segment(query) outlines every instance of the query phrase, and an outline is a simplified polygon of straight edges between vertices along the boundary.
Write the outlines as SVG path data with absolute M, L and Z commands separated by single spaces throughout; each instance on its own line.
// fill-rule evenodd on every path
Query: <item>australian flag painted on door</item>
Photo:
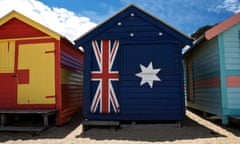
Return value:
M 112 17 L 101 24 L 91 31 L 75 41 L 75 47 L 84 47 L 84 80 L 83 113 L 85 118 L 89 120 L 153 120 L 182 120 L 185 115 L 185 111 L 183 85 L 183 74 L 181 50 L 183 46 L 192 44 L 192 40 L 174 28 L 144 11 L 134 5 L 130 5 Z
M 115 81 L 119 81 L 119 72 L 118 68 L 115 68 L 117 64 L 115 61 L 118 50 L 119 45 L 119 41 L 117 40 L 104 40 L 96 41 L 98 40 L 93 40 L 92 42 L 92 46 L 94 55 L 92 59 L 92 61 L 97 60 L 94 62 L 98 63 L 92 65 L 91 74 L 92 87 L 93 93 L 92 97 L 93 97 L 91 104 L 91 112 L 94 113 L 98 112 L 101 113 L 118 113 L 120 112 L 118 99 L 116 95 L 116 91 L 118 87 L 118 82 L 113 82 Z

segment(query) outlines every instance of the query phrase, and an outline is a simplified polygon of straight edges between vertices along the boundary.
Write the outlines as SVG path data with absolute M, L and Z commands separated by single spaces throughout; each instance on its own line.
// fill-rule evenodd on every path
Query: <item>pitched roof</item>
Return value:
M 0 26 L 15 18 L 29 25 L 30 25 L 40 31 L 58 40 L 62 37 L 61 35 L 49 29 L 42 25 L 27 17 L 23 15 L 18 12 L 13 10 L 14 11 L 12 11 L 4 16 L 0 19 Z
M 192 45 L 192 39 L 188 36 L 181 32 L 175 28 L 166 23 L 154 16 L 150 14 L 136 6 L 132 4 L 130 4 L 130 5 L 124 8 L 114 15 L 102 23 L 97 26 L 93 29 L 77 39 L 75 41 L 76 44 L 75 47 L 79 47 L 80 46 L 90 39 L 95 37 L 99 34 L 100 30 L 101 32 L 108 28 L 112 23 L 117 22 L 125 16 L 125 12 L 129 10 L 137 11 L 145 15 L 142 17 L 146 18 L 145 16 L 149 17 L 156 23 L 160 23 L 169 31 L 174 32 L 176 33 L 176 37 L 181 40 L 185 44 Z
M 184 56 L 185 55 L 193 49 L 203 42 L 207 40 L 210 40 L 221 33 L 230 28 L 236 24 L 240 22 L 240 13 L 238 13 L 220 23 L 206 31 L 204 34 L 195 41 L 194 40 L 194 45 L 190 48 L 184 52 Z
M 240 22 L 240 13 L 237 13 L 237 14 L 233 16 L 218 24 L 212 28 L 205 32 L 205 37 L 208 41 L 209 40 L 213 38 L 223 32 L 231 27 L 236 24 Z

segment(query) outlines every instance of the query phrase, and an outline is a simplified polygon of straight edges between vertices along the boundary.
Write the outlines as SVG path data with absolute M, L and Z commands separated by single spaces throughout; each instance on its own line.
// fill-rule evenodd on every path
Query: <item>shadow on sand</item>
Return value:
M 31 133 L 15 132 L 0 132 L 0 142 L 12 141 L 21 140 L 58 139 L 63 139 L 72 132 L 76 128 L 79 133 L 73 135 L 72 138 L 74 139 L 89 138 L 95 140 L 127 140 L 131 141 L 154 142 L 159 142 L 181 140 L 191 140 L 201 138 L 212 138 L 225 137 L 227 136 L 218 132 L 201 125 L 187 116 L 183 122 L 183 127 L 179 128 L 177 126 L 175 123 L 170 124 L 162 123 L 158 123 L 150 124 L 152 123 L 138 124 L 125 124 L 121 125 L 120 129 L 116 130 L 108 127 L 93 127 L 83 133 L 81 129 L 82 116 L 79 114 L 73 117 L 68 123 L 61 127 L 53 126 L 45 131 L 44 131 L 38 136 L 32 137 Z M 240 128 L 231 125 L 226 127 L 221 125 L 222 124 L 218 122 L 214 122 L 214 123 L 237 136 L 240 136 Z
M 114 129 L 110 129 L 106 127 L 98 127 L 92 128 L 87 131 L 84 132 L 77 136 L 77 138 L 88 138 L 98 140 L 121 140 L 142 141 L 154 142 L 165 141 L 186 140 L 188 140 L 200 138 L 206 138 L 227 137 L 223 135 L 222 135 L 215 131 L 213 131 L 205 127 L 200 125 L 194 121 L 187 117 L 186 117 L 184 121 L 183 122 L 183 127 L 179 128 L 178 128 L 176 124 L 150 124 L 122 125 L 121 128 L 115 131 Z
M 54 125 L 54 121 L 51 125 L 50 123 L 50 128 L 47 129 L 39 133 L 41 134 L 35 136 L 31 135 L 34 133 L 30 132 L 0 132 L 0 143 L 3 142 L 5 142 L 11 140 L 13 141 L 18 140 L 43 139 L 62 139 L 66 137 L 69 134 L 76 128 L 81 125 L 82 119 L 82 115 L 79 113 L 72 117 L 72 119 L 68 122 L 62 126 L 58 126 Z

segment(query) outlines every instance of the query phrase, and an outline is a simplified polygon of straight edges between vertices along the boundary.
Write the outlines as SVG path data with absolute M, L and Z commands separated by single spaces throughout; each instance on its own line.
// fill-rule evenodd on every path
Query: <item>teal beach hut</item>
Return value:
M 191 108 L 196 109 L 222 117 L 221 118 L 223 124 L 228 124 L 229 117 L 236 116 L 240 116 L 240 13 L 235 15 L 206 31 L 188 51 L 184 53 L 185 80 L 185 84 L 187 101 L 187 106 Z

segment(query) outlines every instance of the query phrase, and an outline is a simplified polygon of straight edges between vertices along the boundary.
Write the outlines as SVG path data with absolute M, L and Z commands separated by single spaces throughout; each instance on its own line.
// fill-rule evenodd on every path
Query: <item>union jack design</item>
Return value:
M 115 113 L 119 113 L 120 112 L 119 105 L 114 89 L 112 83 L 112 81 L 118 81 L 119 79 L 119 72 L 117 71 L 112 71 L 112 67 L 118 50 L 119 45 L 119 41 L 118 40 L 114 40 L 113 47 L 111 44 L 111 40 L 101 40 L 101 43 L 100 48 L 97 40 L 93 40 L 92 43 L 93 50 L 98 64 L 99 71 L 92 71 L 91 74 L 91 80 L 95 81 L 99 81 L 91 106 L 91 113 L 95 113 L 99 105 L 100 113 L 110 113 L 111 111 L 111 105 Z

